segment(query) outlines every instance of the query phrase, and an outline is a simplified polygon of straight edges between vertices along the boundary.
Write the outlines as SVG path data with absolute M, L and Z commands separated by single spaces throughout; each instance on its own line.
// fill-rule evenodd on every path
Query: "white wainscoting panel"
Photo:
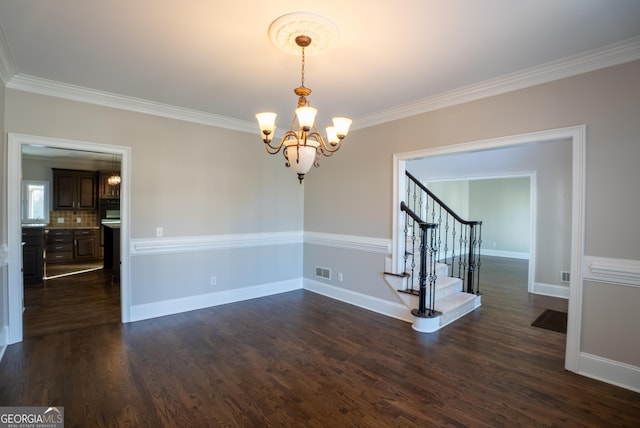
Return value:
M 640 287 L 640 261 L 635 260 L 607 258 L 590 256 L 583 256 L 582 275 L 584 281 L 606 284 L 612 284 L 633 287 Z M 579 368 L 577 372 L 583 375 L 635 391 L 640 393 L 640 367 L 630 365 L 587 353 L 581 352 L 579 356 Z
M 582 352 L 579 358 L 579 368 L 578 373 L 585 376 L 628 389 L 633 391 L 640 392 L 640 368 L 594 355 Z

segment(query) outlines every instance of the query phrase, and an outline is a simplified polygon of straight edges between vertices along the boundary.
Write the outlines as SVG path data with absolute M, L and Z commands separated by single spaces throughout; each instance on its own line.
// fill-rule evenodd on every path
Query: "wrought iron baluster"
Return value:
M 435 263 L 443 263 L 447 265 L 450 275 L 463 279 L 464 291 L 479 293 L 480 250 L 482 241 L 481 234 L 481 222 L 464 220 L 406 170 L 407 182 L 407 199 L 412 209 L 411 216 L 414 220 L 412 239 L 412 254 L 409 259 L 412 265 L 412 278 L 423 269 L 422 265 L 426 260 L 429 265 L 423 268 L 430 270 L 435 268 Z M 429 242 L 424 242 L 425 236 L 415 229 L 429 223 L 440 230 L 431 230 L 428 236 Z M 433 249 L 433 257 L 424 258 L 414 253 L 426 246 Z M 429 274 L 424 273 L 428 279 Z

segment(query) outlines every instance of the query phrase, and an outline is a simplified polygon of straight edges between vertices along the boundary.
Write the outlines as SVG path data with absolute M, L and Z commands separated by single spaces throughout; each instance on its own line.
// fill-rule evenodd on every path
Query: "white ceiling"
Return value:
M 254 126 L 254 113 L 266 110 L 278 111 L 280 127 L 288 124 L 297 99 L 291 90 L 300 85 L 300 58 L 280 51 L 271 44 L 267 31 L 271 21 L 284 14 L 299 11 L 318 13 L 334 21 L 340 33 L 337 43 L 317 56 L 307 56 L 305 84 L 313 90 L 309 101 L 320 110 L 319 124 L 327 123 L 332 115 L 353 117 L 355 129 L 402 115 L 408 115 L 432 101 L 462 96 L 461 88 L 476 97 L 503 84 L 520 85 L 552 78 L 577 65 L 587 69 L 606 65 L 612 51 L 618 55 L 613 61 L 620 62 L 640 58 L 640 1 L 636 0 L 305 0 L 238 0 L 228 1 L 184 0 L 120 0 L 98 1 L 76 0 L 0 0 L 0 76 L 7 87 L 46 93 L 64 93 L 108 103 L 129 103 L 133 109 L 155 109 L 174 116 L 178 112 L 201 121 L 229 119 L 230 127 L 245 130 Z

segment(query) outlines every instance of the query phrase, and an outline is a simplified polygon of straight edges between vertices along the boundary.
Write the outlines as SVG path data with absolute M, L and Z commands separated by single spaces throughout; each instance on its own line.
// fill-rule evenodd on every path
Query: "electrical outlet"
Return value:
M 211 276 L 210 280 L 210 284 L 211 286 L 215 286 L 217 284 L 217 280 L 216 276 Z
M 76 220 L 77 223 L 81 223 L 82 222 L 82 218 L 81 217 L 77 217 Z
M 60 217 L 58 218 L 57 219 L 57 223 L 64 223 L 64 217 Z
M 163 227 L 157 227 L 156 230 L 156 237 L 162 237 L 163 235 Z
M 343 274 L 342 272 L 338 272 L 338 280 L 339 282 L 343 282 Z

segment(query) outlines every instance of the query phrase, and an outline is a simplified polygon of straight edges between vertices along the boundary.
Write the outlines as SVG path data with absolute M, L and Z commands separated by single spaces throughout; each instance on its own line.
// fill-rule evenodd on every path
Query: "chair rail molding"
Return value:
M 603 282 L 629 286 L 640 287 L 640 261 L 636 260 L 609 258 L 590 256 L 585 256 L 583 260 L 582 273 L 584 281 Z

